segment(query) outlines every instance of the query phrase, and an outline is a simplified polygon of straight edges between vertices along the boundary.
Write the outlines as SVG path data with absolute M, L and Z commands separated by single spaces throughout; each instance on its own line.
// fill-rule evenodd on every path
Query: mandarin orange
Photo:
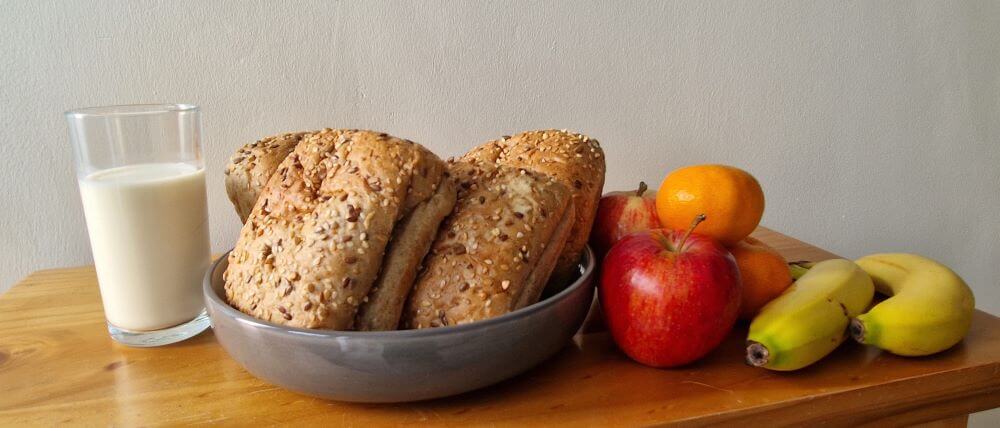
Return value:
M 753 237 L 747 237 L 728 249 L 736 260 L 743 286 L 742 300 L 740 310 L 740 318 L 748 320 L 753 318 L 765 304 L 777 297 L 792 284 L 793 280 L 786 260 L 776 250 Z
M 697 215 L 704 214 L 707 219 L 699 226 L 698 233 L 709 236 L 726 245 L 733 245 L 749 235 L 757 226 L 762 216 L 764 208 L 764 194 L 758 182 L 750 173 L 735 167 L 722 165 L 695 165 L 681 168 L 673 171 L 664 179 L 657 193 L 656 204 L 661 223 L 665 228 L 685 230 Z

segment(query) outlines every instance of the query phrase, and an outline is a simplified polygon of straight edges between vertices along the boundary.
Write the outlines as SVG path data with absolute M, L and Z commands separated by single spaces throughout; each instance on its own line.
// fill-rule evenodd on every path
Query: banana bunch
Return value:
M 957 344 L 968 332 L 974 310 L 974 298 L 970 289 L 958 275 L 938 262 L 913 254 L 893 253 L 866 256 L 854 262 L 838 259 L 815 263 L 796 263 L 790 267 L 797 281 L 779 297 L 765 306 L 750 325 L 746 358 L 749 364 L 774 370 L 795 370 L 812 364 L 831 352 L 845 340 L 848 332 L 858 342 L 875 346 L 898 355 L 919 356 L 937 353 Z M 875 290 L 889 297 L 866 312 L 871 303 Z
M 784 371 L 799 369 L 815 362 L 831 352 L 847 338 L 846 332 L 851 318 L 859 315 L 870 305 L 874 294 L 874 288 L 871 278 L 854 262 L 843 259 L 834 259 L 816 263 L 782 294 L 766 305 L 752 322 L 749 329 L 746 363 L 755 366 Z
M 851 321 L 850 333 L 858 342 L 875 346 L 901 356 L 920 356 L 933 354 L 947 349 L 960 342 L 969 330 L 974 310 L 974 296 L 965 282 L 949 268 L 933 260 L 913 254 L 893 253 L 870 255 L 857 260 L 857 264 L 871 277 L 878 292 L 890 297 Z

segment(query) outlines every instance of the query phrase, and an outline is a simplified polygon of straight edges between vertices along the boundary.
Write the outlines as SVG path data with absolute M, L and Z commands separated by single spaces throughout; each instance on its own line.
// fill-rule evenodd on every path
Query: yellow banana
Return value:
M 810 365 L 831 352 L 847 338 L 846 333 L 850 318 L 859 314 L 869 306 L 874 294 L 873 282 L 864 271 L 853 262 L 841 258 L 816 263 L 782 294 L 766 305 L 752 322 L 749 329 L 746 360 L 748 364 L 780 371 L 794 370 Z
M 961 341 L 968 332 L 974 310 L 974 297 L 970 289 L 962 279 L 949 268 L 933 260 L 918 255 L 901 253 L 870 255 L 857 260 L 857 264 L 868 273 L 873 280 L 877 291 L 890 297 L 851 321 L 851 334 L 858 342 L 873 345 L 898 355 L 907 356 L 919 356 L 933 354 L 949 348 Z

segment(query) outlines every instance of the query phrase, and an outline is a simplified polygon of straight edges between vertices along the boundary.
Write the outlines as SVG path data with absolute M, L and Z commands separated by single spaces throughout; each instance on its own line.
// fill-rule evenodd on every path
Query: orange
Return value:
M 673 171 L 664 179 L 657 193 L 656 206 L 661 223 L 665 228 L 682 230 L 686 230 L 697 215 L 704 214 L 707 218 L 697 228 L 696 233 L 712 237 L 724 245 L 733 245 L 749 235 L 757 226 L 762 216 L 764 208 L 764 197 L 762 189 L 756 179 L 746 171 L 731 166 L 721 165 L 696 165 L 681 168 Z
M 741 319 L 752 319 L 764 305 L 775 298 L 793 283 L 787 262 L 780 254 L 771 247 L 752 237 L 747 237 L 729 249 L 735 258 L 740 272 L 743 288 L 740 315 Z

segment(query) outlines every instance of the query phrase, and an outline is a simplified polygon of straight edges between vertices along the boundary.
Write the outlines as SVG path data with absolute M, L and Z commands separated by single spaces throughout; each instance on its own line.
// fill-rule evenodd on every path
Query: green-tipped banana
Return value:
M 801 261 L 794 262 L 788 262 L 791 277 L 796 281 L 807 273 L 809 269 L 815 265 L 815 262 Z
M 874 286 L 868 275 L 856 263 L 842 259 L 835 259 L 816 263 L 782 294 L 766 305 L 752 322 L 749 329 L 746 360 L 749 365 L 784 371 L 795 370 L 812 364 L 831 352 L 846 339 L 846 331 L 851 318 L 863 312 L 870 304 L 874 294 Z
M 974 310 L 974 297 L 970 289 L 962 279 L 949 268 L 933 260 L 913 254 L 893 253 L 870 255 L 857 260 L 857 264 L 868 273 L 873 280 L 877 291 L 890 297 L 875 306 L 868 312 L 857 316 L 851 323 L 851 335 L 860 343 L 869 344 L 901 356 L 921 356 L 940 352 L 957 344 L 968 332 Z

